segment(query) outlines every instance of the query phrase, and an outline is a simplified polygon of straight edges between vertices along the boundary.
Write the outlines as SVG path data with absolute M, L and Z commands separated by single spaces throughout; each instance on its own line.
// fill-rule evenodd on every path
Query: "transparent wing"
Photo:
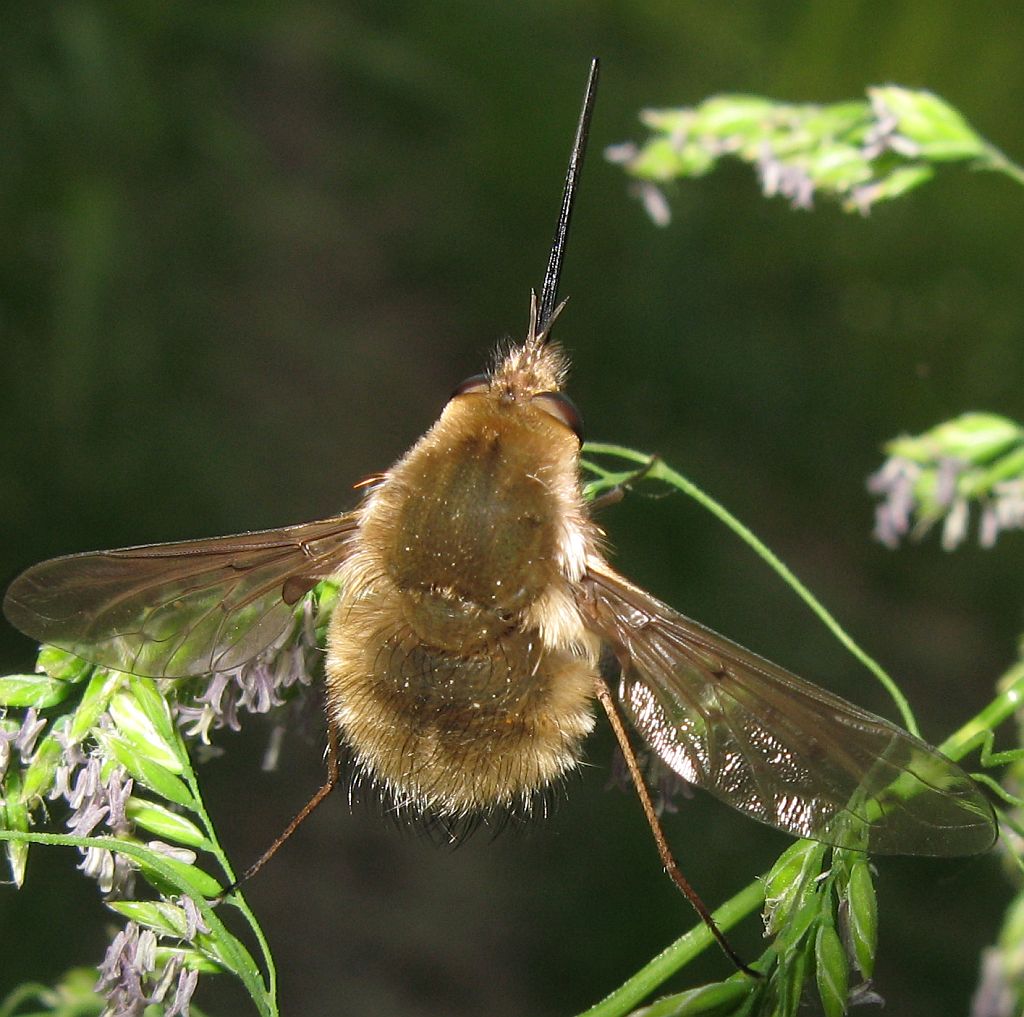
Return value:
M 673 771 L 751 817 L 795 835 L 878 853 L 953 856 L 982 852 L 993 844 L 997 831 L 992 807 L 967 775 L 935 749 L 891 723 L 805 681 L 677 613 L 608 568 L 595 565 L 584 580 L 590 600 L 582 604 L 596 630 L 614 646 L 623 668 L 620 696 L 623 707 L 649 746 Z
M 31 637 L 62 648 L 96 664 L 151 677 L 173 677 L 205 674 L 231 669 L 249 660 L 280 636 L 292 622 L 294 604 L 320 580 L 333 575 L 350 554 L 357 525 L 355 513 L 284 528 L 215 538 L 70 555 L 39 563 L 17 577 L 6 593 L 2 609 L 11 623 Z

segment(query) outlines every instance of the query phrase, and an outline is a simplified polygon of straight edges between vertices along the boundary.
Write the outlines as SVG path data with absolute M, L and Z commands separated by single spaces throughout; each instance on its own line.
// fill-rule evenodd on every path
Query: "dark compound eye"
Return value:
M 581 445 L 584 441 L 583 424 L 582 417 L 578 409 L 568 396 L 560 392 L 545 392 L 534 396 L 533 401 L 538 404 L 542 409 L 561 423 L 575 434 Z
M 453 392 L 451 398 L 454 398 L 462 395 L 484 393 L 488 391 L 490 387 L 490 379 L 488 375 L 484 374 L 478 374 L 467 379 L 457 386 Z

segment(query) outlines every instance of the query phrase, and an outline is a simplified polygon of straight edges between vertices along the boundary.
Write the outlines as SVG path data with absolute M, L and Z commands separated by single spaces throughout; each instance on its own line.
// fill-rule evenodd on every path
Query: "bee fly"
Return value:
M 594 61 L 572 152 L 556 235 L 539 301 L 533 298 L 527 336 L 488 372 L 460 384 L 435 424 L 393 467 L 370 484 L 358 508 L 341 516 L 270 531 L 67 556 L 33 566 L 13 582 L 3 603 L 6 616 L 21 631 L 106 667 L 156 678 L 211 674 L 240 666 L 271 644 L 293 623 L 294 605 L 321 580 L 334 578 L 342 588 L 327 631 L 326 692 L 330 749 L 327 782 L 266 854 L 266 858 L 336 783 L 336 741 L 349 747 L 359 771 L 403 803 L 450 820 L 522 803 L 578 765 L 598 699 L 612 724 L 667 869 L 736 963 L 742 966 L 673 862 L 619 714 L 625 715 L 653 753 L 677 774 L 755 819 L 797 836 L 883 853 L 953 855 L 979 852 L 990 846 L 996 833 L 992 808 L 964 772 L 923 741 L 770 663 L 675 612 L 611 568 L 582 494 L 579 473 L 581 419 L 563 391 L 568 359 L 551 338 L 562 259 L 598 78 Z M 622 669 L 617 699 L 599 674 L 601 647 L 609 647 Z

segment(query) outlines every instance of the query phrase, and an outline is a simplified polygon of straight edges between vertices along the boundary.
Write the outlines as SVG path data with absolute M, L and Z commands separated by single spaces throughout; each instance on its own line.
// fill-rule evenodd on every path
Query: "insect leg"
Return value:
M 600 676 L 595 679 L 595 693 L 605 711 L 624 757 L 646 818 L 651 829 L 661 861 L 668 875 L 696 911 L 727 956 L 739 970 L 748 975 L 758 978 L 763 976 L 745 964 L 730 944 L 715 922 L 711 912 L 681 872 L 668 844 L 620 715 L 608 686 Z
M 598 511 L 609 506 L 617 504 L 623 500 L 631 484 L 643 479 L 661 460 L 659 455 L 652 455 L 647 463 L 640 467 L 619 483 L 598 495 L 589 502 L 590 511 Z
M 337 745 L 337 733 L 333 722 L 328 722 L 328 741 L 326 755 L 326 765 L 327 773 L 325 782 L 316 792 L 265 852 L 242 875 L 223 892 L 221 899 L 227 896 L 257 873 L 331 792 L 338 782 L 339 767 Z

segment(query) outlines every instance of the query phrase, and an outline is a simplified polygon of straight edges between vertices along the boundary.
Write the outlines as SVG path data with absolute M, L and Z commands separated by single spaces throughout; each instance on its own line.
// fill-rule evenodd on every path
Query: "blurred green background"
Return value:
M 983 704 L 1020 631 L 1021 538 L 1011 534 L 992 552 L 941 553 L 934 541 L 893 554 L 871 541 L 872 507 L 863 486 L 885 439 L 975 408 L 1021 417 L 1024 194 L 1006 179 L 957 170 L 863 221 L 825 206 L 808 215 L 762 199 L 749 172 L 736 166 L 673 192 L 674 225 L 653 228 L 602 147 L 642 135 L 635 115 L 643 105 L 689 105 L 719 91 L 750 91 L 790 100 L 835 101 L 888 81 L 938 91 L 1012 158 L 1024 156 L 1024 8 L 952 2 L 608 3 L 99 3 L 7 3 L 0 42 L 0 365 L 6 384 L 0 415 L 0 578 L 55 553 L 239 531 L 313 518 L 353 505 L 352 482 L 391 463 L 433 420 L 455 383 L 483 368 L 497 339 L 524 331 L 530 287 L 540 284 L 588 58 L 604 58 L 600 97 L 562 290 L 572 298 L 557 331 L 576 361 L 571 387 L 593 437 L 659 452 L 748 521 L 901 681 L 935 742 Z M 589 1006 L 694 921 L 663 874 L 635 799 L 605 788 L 612 746 L 605 731 L 589 742 L 589 763 L 545 821 L 493 841 L 484 833 L 451 852 L 337 796 L 311 820 L 249 890 L 279 961 L 284 1014 L 567 1015 Z M 685 499 L 633 497 L 602 515 L 622 569 L 675 606 L 859 703 L 893 714 L 874 684 L 758 559 Z M 1006 890 L 996 859 L 958 861 L 880 860 L 881 946 L 876 985 L 898 1015 L 966 1013 L 981 947 L 996 934 Z M 35 852 L 24 893 L 0 892 L 0 995 L 21 979 L 51 980 L 67 966 L 101 959 L 107 914 L 66 855 Z M 237 863 L 253 860 L 318 785 L 322 739 L 315 701 L 275 774 L 258 771 L 269 725 L 253 722 L 204 768 L 210 808 Z M 694 885 L 714 905 L 766 869 L 787 840 L 698 797 L 668 821 L 669 835 Z M 30 668 L 35 647 L 4 624 L 0 631 L 0 674 Z M 250 1012 L 231 984 L 207 980 L 198 1000 L 213 1015 Z M 726 977 L 728 962 L 711 952 L 686 980 Z M 754 921 L 735 936 L 742 953 L 760 949 Z

